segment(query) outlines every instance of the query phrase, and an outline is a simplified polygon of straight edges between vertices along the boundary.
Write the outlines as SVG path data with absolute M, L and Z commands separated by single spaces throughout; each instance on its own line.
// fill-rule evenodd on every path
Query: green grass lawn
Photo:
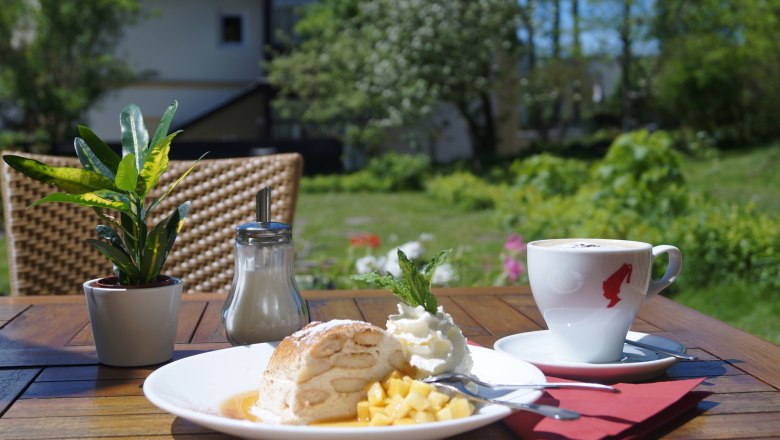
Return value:
M 474 273 L 462 274 L 468 278 L 460 281 L 470 284 L 491 284 L 490 271 L 501 265 L 499 256 L 508 234 L 496 227 L 492 211 L 476 211 L 468 212 L 457 210 L 422 193 L 358 194 L 331 193 L 327 194 L 301 194 L 298 202 L 294 227 L 294 241 L 299 259 L 322 261 L 332 256 L 342 259 L 347 254 L 351 235 L 362 233 L 376 234 L 382 242 L 376 254 L 383 255 L 392 248 L 407 242 L 419 240 L 421 234 L 430 235 L 430 239 L 422 242 L 427 259 L 442 249 L 454 249 L 453 258 L 467 258 Z M 354 268 L 342 268 L 341 273 L 354 273 Z
M 780 196 L 777 191 L 780 186 L 780 142 L 758 149 L 732 151 L 720 154 L 719 158 L 704 160 L 686 160 L 683 164 L 683 171 L 689 188 L 694 191 L 701 191 L 722 202 L 742 205 L 753 203 L 759 212 L 780 217 Z M 673 295 L 674 300 L 749 332 L 780 344 L 780 297 L 777 292 L 757 291 L 746 285 L 727 285 L 708 286 L 701 289 L 686 288 Z
M 716 159 L 686 160 L 683 164 L 683 172 L 690 188 L 702 191 L 721 201 L 743 205 L 752 202 L 760 212 L 780 215 L 780 195 L 777 190 L 780 185 L 780 143 L 775 143 L 770 146 L 758 149 L 730 151 L 723 153 Z

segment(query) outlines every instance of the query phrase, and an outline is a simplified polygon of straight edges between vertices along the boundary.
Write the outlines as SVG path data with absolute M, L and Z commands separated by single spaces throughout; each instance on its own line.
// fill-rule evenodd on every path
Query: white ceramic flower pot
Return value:
M 84 283 L 84 290 L 99 362 L 103 364 L 124 367 L 156 364 L 170 360 L 173 354 L 183 282 L 179 279 L 173 278 L 174 282 L 170 285 L 142 288 L 111 288 L 95 286 L 97 279 Z

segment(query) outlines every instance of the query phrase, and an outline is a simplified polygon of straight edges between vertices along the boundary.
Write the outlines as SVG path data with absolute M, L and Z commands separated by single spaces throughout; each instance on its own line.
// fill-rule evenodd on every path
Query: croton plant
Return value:
M 35 180 L 53 185 L 61 191 L 49 194 L 35 202 L 30 207 L 52 202 L 72 203 L 92 208 L 98 216 L 97 239 L 87 239 L 88 243 L 113 263 L 115 275 L 120 286 L 140 286 L 156 282 L 189 209 L 190 201 L 183 203 L 156 225 L 148 225 L 152 213 L 171 192 L 195 167 L 197 160 L 157 198 L 146 200 L 168 168 L 168 157 L 172 140 L 180 131 L 167 133 L 178 105 L 175 100 L 166 110 L 151 140 L 145 126 L 140 108 L 132 103 L 124 108 L 120 116 L 122 153 L 118 155 L 88 127 L 78 126 L 79 137 L 75 137 L 74 146 L 82 168 L 58 167 L 17 155 L 4 155 L 3 159 L 9 166 Z

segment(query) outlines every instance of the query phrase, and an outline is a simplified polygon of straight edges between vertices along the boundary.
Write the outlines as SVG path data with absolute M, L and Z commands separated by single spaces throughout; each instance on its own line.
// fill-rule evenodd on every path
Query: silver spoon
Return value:
M 625 344 L 631 345 L 658 353 L 665 354 L 679 359 L 692 361 L 697 359 L 697 357 L 689 354 L 674 351 L 661 348 L 656 346 L 650 345 L 636 341 L 625 339 Z
M 497 399 L 489 398 L 478 394 L 470 390 L 461 382 L 451 382 L 449 383 L 431 383 L 436 389 L 444 393 L 451 396 L 456 393 L 476 402 L 496 404 L 502 405 L 513 409 L 531 412 L 558 420 L 575 420 L 581 417 L 579 413 L 569 410 L 548 405 L 543 405 L 532 403 L 519 403 Z
M 567 388 L 607 391 L 617 393 L 620 391 L 613 387 L 606 385 L 594 383 L 574 382 L 560 383 L 538 383 L 516 384 L 497 384 L 485 382 L 475 377 L 469 375 L 458 373 L 447 373 L 433 376 L 423 379 L 423 382 L 433 383 L 442 382 L 451 382 L 455 381 L 464 382 L 470 382 L 488 388 L 527 389 L 543 389 L 550 388 L 554 389 Z

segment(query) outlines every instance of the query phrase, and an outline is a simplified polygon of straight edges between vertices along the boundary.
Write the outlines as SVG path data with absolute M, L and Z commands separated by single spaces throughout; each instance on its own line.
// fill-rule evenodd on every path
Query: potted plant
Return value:
M 147 200 L 150 193 L 167 169 L 171 142 L 179 132 L 167 133 L 178 105 L 175 100 L 166 110 L 150 141 L 140 108 L 132 104 L 124 108 L 120 116 L 122 153 L 121 157 L 107 146 L 98 136 L 85 126 L 78 126 L 79 135 L 73 143 L 82 168 L 54 167 L 29 158 L 13 155 L 3 155 L 5 162 L 14 169 L 35 180 L 54 185 L 62 192 L 50 193 L 30 206 L 53 202 L 72 203 L 92 208 L 98 216 L 97 238 L 86 240 L 112 263 L 114 275 L 87 281 L 83 284 L 98 357 L 101 363 L 117 366 L 135 366 L 155 364 L 171 359 L 173 350 L 183 283 L 180 279 L 160 274 L 189 209 L 189 202 L 182 203 L 171 214 L 155 225 L 147 225 L 152 213 L 174 188 L 193 168 L 197 161 L 158 198 Z

